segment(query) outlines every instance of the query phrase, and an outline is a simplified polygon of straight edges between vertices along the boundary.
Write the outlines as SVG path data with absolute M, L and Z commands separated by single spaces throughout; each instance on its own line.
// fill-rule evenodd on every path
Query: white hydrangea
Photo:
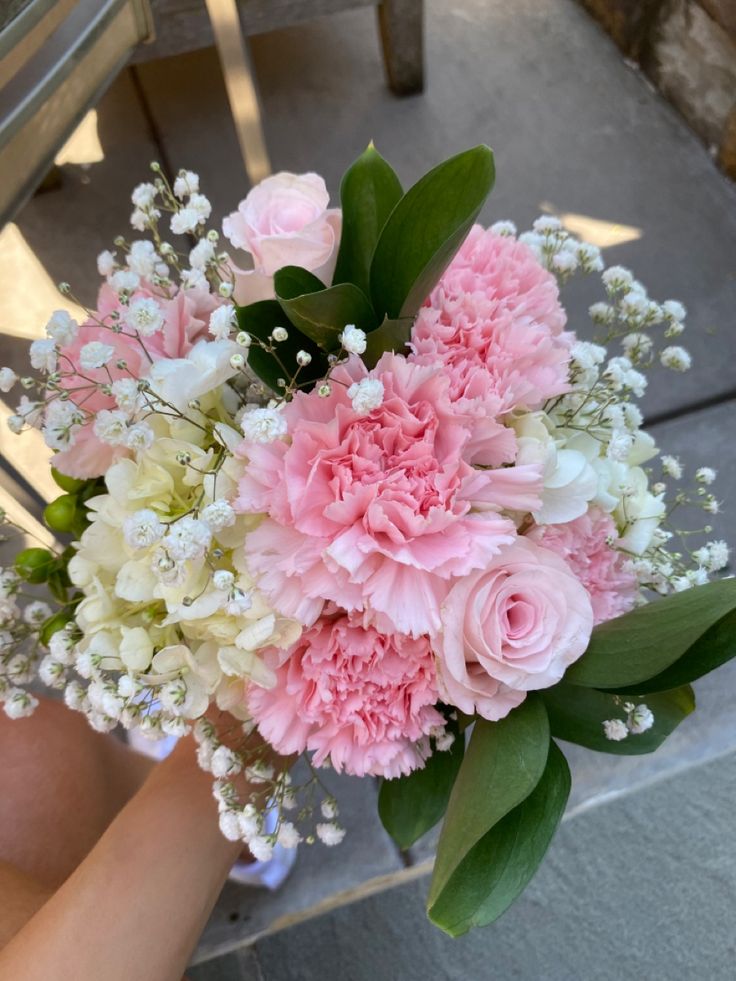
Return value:
M 79 365 L 84 370 L 91 370 L 101 368 L 112 360 L 116 349 L 112 346 L 99 341 L 91 341 L 82 346 L 79 355 Z
M 384 385 L 379 379 L 363 378 L 360 382 L 354 383 L 348 388 L 348 396 L 351 400 L 354 412 L 359 415 L 367 415 L 382 405 L 384 396 Z
M 241 419 L 241 428 L 246 439 L 264 445 L 270 443 L 287 435 L 288 429 L 287 421 L 283 413 L 276 408 L 258 407 L 247 407 Z

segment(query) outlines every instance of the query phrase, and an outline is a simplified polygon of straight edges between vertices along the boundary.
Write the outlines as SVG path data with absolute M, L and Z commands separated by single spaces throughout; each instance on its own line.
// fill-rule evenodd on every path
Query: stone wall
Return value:
M 736 179 L 736 0 L 581 0 L 585 7 L 598 19 L 627 57 L 637 62 L 665 96 L 673 103 L 708 146 L 720 165 L 731 178 Z

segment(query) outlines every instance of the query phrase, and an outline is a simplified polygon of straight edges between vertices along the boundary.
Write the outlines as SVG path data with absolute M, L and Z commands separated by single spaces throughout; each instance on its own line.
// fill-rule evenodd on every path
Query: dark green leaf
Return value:
M 466 855 L 442 890 L 428 906 L 429 918 L 450 936 L 460 936 L 473 927 L 487 925 L 499 917 L 522 892 L 540 865 L 562 817 L 570 791 L 570 775 L 566 760 L 556 744 L 551 742 L 543 774 L 529 795 L 489 830 Z
M 632 694 L 624 695 L 571 685 L 563 682 L 541 693 L 548 712 L 552 736 L 582 745 L 590 749 L 617 755 L 636 755 L 650 753 L 657 749 L 671 733 L 695 709 L 695 697 L 689 685 L 647 696 L 646 703 L 654 715 L 654 725 L 644 733 L 632 734 L 619 742 L 606 739 L 602 724 L 604 720 L 626 717 L 620 702 L 636 700 Z
M 732 629 L 726 629 L 720 634 L 718 652 L 706 652 L 700 644 L 691 655 L 689 650 L 716 624 L 736 609 L 736 578 L 714 582 L 665 597 L 596 627 L 586 652 L 566 673 L 566 682 L 582 686 L 606 689 L 636 688 L 637 692 L 648 690 L 642 684 L 660 675 L 682 658 L 687 656 L 688 668 L 674 683 L 692 680 L 736 654 L 736 641 Z M 667 677 L 666 687 L 672 687 L 672 681 Z
M 381 317 L 385 314 L 389 319 L 414 315 L 454 256 L 470 229 L 493 185 L 494 173 L 493 154 L 488 147 L 481 145 L 453 157 L 429 172 L 410 189 L 392 211 L 377 243 L 370 270 L 370 293 L 376 313 Z
M 353 284 L 345 283 L 315 292 L 306 293 L 287 299 L 282 292 L 281 272 L 285 272 L 289 278 L 285 289 L 295 286 L 289 271 L 279 271 L 275 277 L 275 285 L 279 302 L 292 324 L 324 350 L 328 352 L 340 349 L 339 335 L 347 324 L 353 324 L 367 333 L 376 327 L 375 314 L 365 294 Z
M 544 769 L 549 745 L 549 726 L 544 705 L 537 695 L 531 693 L 520 706 L 499 722 L 480 720 L 476 723 L 461 767 L 451 794 L 437 852 L 429 898 L 430 906 L 435 902 L 466 855 L 483 836 L 509 812 L 528 796 L 539 780 Z
M 274 286 L 277 296 L 281 299 L 291 299 L 304 294 L 317 292 L 325 290 L 325 284 L 317 277 L 307 270 L 297 266 L 286 266 L 277 271 L 274 278 Z
M 400 848 L 407 849 L 440 821 L 446 810 L 450 794 L 464 755 L 464 737 L 456 732 L 456 737 L 449 751 L 432 753 L 422 769 L 416 770 L 407 776 L 382 782 L 378 802 L 378 813 L 385 828 Z
M 333 283 L 351 282 L 368 294 L 370 290 L 369 284 L 370 264 L 377 241 L 389 215 L 402 196 L 402 188 L 396 173 L 371 144 L 346 172 L 341 184 L 342 228 L 341 238 Z
M 411 333 L 412 317 L 394 320 L 385 319 L 382 325 L 368 334 L 366 349 L 363 359 L 369 368 L 373 368 L 385 351 L 395 351 L 400 354 L 408 341 Z
M 237 309 L 238 322 L 241 329 L 266 342 L 276 326 L 286 327 L 289 334 L 288 340 L 275 345 L 275 354 L 271 354 L 253 341 L 249 350 L 248 363 L 254 373 L 274 391 L 280 391 L 277 386 L 277 379 L 293 377 L 297 369 L 296 355 L 299 350 L 306 350 L 312 357 L 312 362 L 299 371 L 299 380 L 303 382 L 315 381 L 326 373 L 327 365 L 324 353 L 314 342 L 289 323 L 277 300 L 264 300 Z
M 634 690 L 641 694 L 664 691 L 677 686 L 688 684 L 717 668 L 736 656 L 736 608 L 722 618 L 709 629 L 668 669 L 638 685 L 623 690 L 625 694 Z M 648 703 L 652 700 L 647 698 Z

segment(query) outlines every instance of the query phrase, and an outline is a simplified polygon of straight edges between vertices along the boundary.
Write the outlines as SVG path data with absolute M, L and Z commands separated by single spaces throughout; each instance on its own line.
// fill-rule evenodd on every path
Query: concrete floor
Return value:
M 736 194 L 676 113 L 623 61 L 609 40 L 573 0 L 427 0 L 427 87 L 424 95 L 398 100 L 385 87 L 373 13 L 368 8 L 252 40 L 252 52 L 261 92 L 266 136 L 275 169 L 318 170 L 336 197 L 340 174 L 371 138 L 408 184 L 446 155 L 484 140 L 495 148 L 498 178 L 483 219 L 511 218 L 524 227 L 542 210 L 556 212 L 575 231 L 604 247 L 605 259 L 631 266 L 656 298 L 678 297 L 689 307 L 689 329 L 683 340 L 693 355 L 694 369 L 685 376 L 653 373 L 646 408 L 659 442 L 694 467 L 714 463 L 722 472 L 717 494 L 729 501 L 736 490 L 736 459 L 732 452 L 736 397 Z M 127 228 L 127 190 L 147 176 L 150 159 L 198 171 L 220 217 L 248 191 L 216 56 L 205 50 L 128 70 L 120 76 L 65 153 L 61 188 L 36 196 L 0 235 L 0 362 L 20 365 L 25 341 L 39 334 L 51 310 L 61 304 L 52 284 L 67 279 L 88 303 L 96 290 L 95 255 Z M 373 962 L 348 948 L 353 928 L 364 939 L 381 926 L 380 900 L 344 905 L 361 892 L 411 875 L 373 816 L 374 787 L 366 781 L 343 781 L 340 790 L 350 834 L 344 847 L 327 853 L 304 849 L 288 887 L 276 897 L 228 886 L 201 942 L 192 979 L 368 978 L 520 978 L 524 981 L 625 976 L 591 964 L 591 946 L 572 946 L 570 956 L 543 965 L 514 941 L 514 953 L 495 970 L 478 966 L 504 941 L 500 926 L 463 946 L 443 947 L 434 963 L 422 955 L 420 975 L 410 965 L 415 948 Z M 576 806 L 636 788 L 729 752 L 736 742 L 728 692 L 736 670 L 701 685 L 702 712 L 689 720 L 667 750 L 651 760 L 612 760 L 575 753 Z M 40 449 L 11 439 L 1 427 L 0 450 L 41 495 L 51 492 Z M 689 965 L 678 972 L 676 955 L 650 921 L 648 941 L 663 970 L 640 977 L 723 978 L 721 960 L 699 976 Z M 642 907 L 626 905 L 626 880 L 619 876 L 621 909 L 608 940 L 625 964 L 627 934 L 639 928 Z M 530 910 L 551 901 L 565 864 L 555 859 L 531 900 L 513 916 L 522 937 Z M 419 886 L 404 886 L 403 924 L 409 934 L 424 938 Z M 580 282 L 566 291 L 572 325 L 585 333 L 583 312 L 592 298 L 592 284 Z M 256 937 L 318 912 L 323 902 L 337 902 L 342 911 L 245 948 Z M 692 893 L 706 904 L 716 898 L 710 876 L 689 865 Z M 615 836 L 623 811 L 595 808 L 597 834 Z M 641 888 L 664 917 L 682 912 L 648 880 Z M 641 851 L 620 843 L 621 875 L 642 862 Z M 291 951 L 303 940 L 322 951 L 295 969 Z M 597 901 L 597 885 L 585 874 L 576 886 L 591 905 Z M 692 949 L 705 942 L 699 919 L 685 934 Z M 733 523 L 726 514 L 715 519 L 716 533 L 726 538 Z M 733 891 L 734 869 L 723 869 L 726 892 Z M 428 841 L 413 856 L 419 862 L 432 852 Z M 677 802 L 680 786 L 673 777 L 670 802 Z M 561 945 L 568 925 L 558 923 Z

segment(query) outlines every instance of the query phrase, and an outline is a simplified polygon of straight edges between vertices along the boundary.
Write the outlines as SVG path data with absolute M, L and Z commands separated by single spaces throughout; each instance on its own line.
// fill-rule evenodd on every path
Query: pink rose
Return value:
M 448 701 L 470 715 L 475 712 L 490 720 L 498 720 L 523 701 L 526 691 L 550 687 L 561 679 L 567 667 L 585 652 L 593 625 L 593 612 L 587 590 L 557 554 L 521 537 L 491 560 L 484 570 L 467 575 L 451 589 L 442 607 L 443 628 L 434 645 L 438 658 L 440 691 Z
M 339 209 L 328 209 L 329 197 L 324 180 L 314 172 L 301 175 L 283 172 L 266 179 L 251 190 L 235 211 L 223 220 L 223 231 L 234 247 L 249 252 L 253 260 L 253 269 L 248 271 L 233 266 L 236 276 L 235 299 L 240 305 L 274 297 L 273 276 L 279 269 L 289 265 L 299 266 L 313 273 L 326 285 L 330 284 L 334 270 L 341 229 L 341 213 Z
M 438 697 L 434 661 L 427 638 L 412 639 L 402 635 L 383 635 L 370 627 L 364 627 L 359 618 L 333 614 L 320 618 L 287 652 L 271 649 L 265 653 L 267 664 L 276 671 L 276 684 L 268 690 L 252 684 L 249 695 L 249 708 L 262 736 L 283 755 L 313 750 L 316 766 L 328 759 L 336 770 L 360 776 L 369 774 L 392 778 L 422 766 L 429 751 L 429 735 L 434 726 L 443 726 L 444 718 L 434 707 Z

